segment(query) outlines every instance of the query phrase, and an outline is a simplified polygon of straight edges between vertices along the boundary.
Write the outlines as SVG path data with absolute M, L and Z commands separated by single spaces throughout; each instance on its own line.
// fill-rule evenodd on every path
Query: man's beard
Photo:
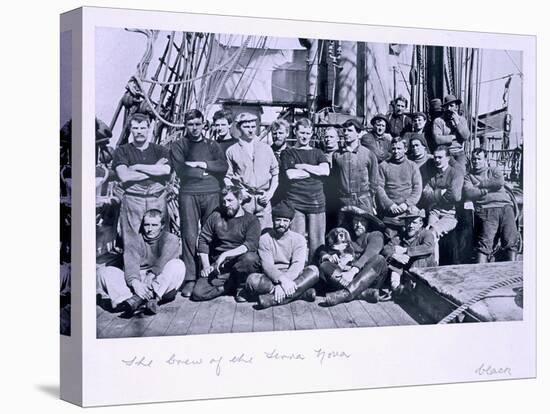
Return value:
M 289 226 L 276 226 L 275 229 L 275 231 L 277 234 L 282 236 L 283 235 L 289 230 Z
M 237 214 L 238 210 L 238 208 L 225 207 L 223 210 L 224 211 L 224 215 L 228 218 L 232 218 Z

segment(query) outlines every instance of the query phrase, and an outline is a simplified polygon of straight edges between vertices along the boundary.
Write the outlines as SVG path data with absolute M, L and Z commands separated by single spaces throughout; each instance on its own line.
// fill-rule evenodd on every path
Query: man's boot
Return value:
M 133 313 L 140 307 L 147 302 L 138 295 L 134 295 L 128 299 L 121 304 L 124 310 L 129 313 Z
M 286 304 L 298 299 L 302 299 L 309 301 L 315 300 L 315 291 L 310 289 L 319 281 L 319 272 L 317 268 L 309 265 L 294 281 L 297 287 L 294 294 L 284 299 L 279 303 L 275 302 L 275 297 L 273 293 L 260 295 L 258 299 L 258 304 L 260 309 L 264 309 L 273 306 Z
M 360 271 L 346 288 L 335 292 L 327 293 L 325 303 L 324 301 L 324 306 L 334 306 L 340 303 L 348 302 L 355 299 L 366 289 L 377 282 L 383 273 L 388 271 L 387 270 L 385 259 L 381 256 L 378 256 L 367 268 Z
M 486 263 L 488 262 L 488 258 L 486 254 L 479 252 L 477 252 L 476 257 L 476 263 Z
M 505 253 L 504 257 L 505 261 L 516 261 L 517 259 L 517 252 L 513 250 L 506 250 Z

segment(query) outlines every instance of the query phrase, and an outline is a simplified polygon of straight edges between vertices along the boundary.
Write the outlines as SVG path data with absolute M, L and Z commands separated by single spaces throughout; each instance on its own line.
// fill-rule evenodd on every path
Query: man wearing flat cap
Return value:
M 359 122 L 354 119 L 349 119 L 343 125 L 345 146 L 334 152 L 333 158 L 331 175 L 335 182 L 337 207 L 339 209 L 344 206 L 351 205 L 359 207 L 370 213 L 374 213 L 374 207 L 373 198 L 376 193 L 376 189 L 378 184 L 378 162 L 374 153 L 364 146 L 360 145 L 359 138 L 362 128 Z
M 466 172 L 466 159 L 463 148 L 463 144 L 470 136 L 470 131 L 466 119 L 459 114 L 459 108 L 462 102 L 453 95 L 448 95 L 444 97 L 442 106 L 444 111 L 442 115 L 434 120 L 432 128 L 433 137 L 436 145 L 444 145 L 448 147 L 453 157 L 456 161 L 456 166 Z
M 392 137 L 402 136 L 406 132 L 411 130 L 412 123 L 411 118 L 405 114 L 408 104 L 408 100 L 402 95 L 398 95 L 392 102 L 393 111 L 388 117 L 388 126 L 389 132 Z
M 235 122 L 240 141 L 227 149 L 226 155 L 228 163 L 228 169 L 224 180 L 226 185 L 230 186 L 234 185 L 238 186 L 243 190 L 244 210 L 256 216 L 260 221 L 262 229 L 271 227 L 271 200 L 278 186 L 279 164 L 270 146 L 260 141 L 256 135 L 257 117 L 251 113 L 243 112 L 236 117 Z
M 370 122 L 373 128 L 372 131 L 364 134 L 361 139 L 361 144 L 373 152 L 377 158 L 378 164 L 388 159 L 391 154 L 391 142 L 392 136 L 388 132 L 388 119 L 382 114 L 377 114 L 372 118 Z
M 426 140 L 426 131 L 425 127 L 427 122 L 427 117 L 425 113 L 421 112 L 417 112 L 412 115 L 412 123 L 411 130 L 403 133 L 402 135 L 409 145 L 411 138 L 418 136 L 422 137 Z
M 390 283 L 392 292 L 400 294 L 403 289 L 401 282 L 401 276 L 404 270 L 407 270 L 413 267 L 428 267 L 436 265 L 435 257 L 435 247 L 436 241 L 433 233 L 424 228 L 425 211 L 412 206 L 401 218 L 405 224 L 402 232 L 391 239 L 384 247 L 382 255 L 387 258 L 390 272 Z
M 328 233 L 326 246 L 321 252 L 320 276 L 323 282 L 324 287 L 328 292 L 323 306 L 331 306 L 357 299 L 365 299 L 374 302 L 378 301 L 378 290 L 382 285 L 387 274 L 386 261 L 380 254 L 384 244 L 384 237 L 381 231 L 384 227 L 383 223 L 374 216 L 357 207 L 347 206 L 342 209 L 342 213 L 352 218 L 352 230 L 351 235 L 346 229 L 338 227 Z
M 292 205 L 284 201 L 274 206 L 272 211 L 273 227 L 263 234 L 260 238 L 258 253 L 261 261 L 262 273 L 254 273 L 249 275 L 246 282 L 244 298 L 249 299 L 258 298 L 259 308 L 266 308 L 271 306 L 285 304 L 297 299 L 315 301 L 315 291 L 312 287 L 318 282 L 319 274 L 317 267 L 313 266 L 305 266 L 307 254 L 306 240 L 302 235 L 289 229 L 296 212 Z

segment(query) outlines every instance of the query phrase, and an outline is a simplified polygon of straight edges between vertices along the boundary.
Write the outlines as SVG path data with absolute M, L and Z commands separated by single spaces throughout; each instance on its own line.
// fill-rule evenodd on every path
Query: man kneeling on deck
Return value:
M 159 304 L 174 300 L 178 289 L 184 280 L 185 272 L 185 265 L 179 258 L 180 246 L 178 237 L 164 230 L 164 218 L 162 212 L 156 209 L 149 209 L 143 216 L 141 228 L 141 236 L 135 245 L 126 246 L 125 257 L 133 260 L 125 260 L 126 265 L 124 271 L 110 266 L 97 269 L 97 293 L 104 299 L 109 299 L 113 310 L 132 313 L 139 309 L 152 314 L 157 313 Z
M 405 229 L 401 234 L 394 237 L 387 243 L 381 254 L 387 258 L 390 275 L 391 295 L 396 299 L 404 292 L 404 286 L 401 281 L 401 277 L 404 270 L 408 270 L 412 267 L 428 267 L 437 265 L 434 256 L 436 240 L 434 234 L 429 230 L 423 227 L 423 221 L 426 216 L 424 210 L 420 210 L 415 207 L 411 207 L 402 217 L 405 223 Z
M 199 235 L 197 251 L 199 255 L 202 267 L 200 277 L 196 283 L 191 296 L 192 300 L 200 301 L 209 300 L 222 295 L 236 293 L 239 286 L 245 281 L 249 274 L 260 271 L 260 260 L 257 252 L 261 230 L 260 223 L 257 217 L 242 208 L 243 197 L 240 189 L 232 185 L 223 189 L 221 193 L 221 206 L 219 210 L 215 210 L 206 220 Z
M 316 266 L 307 266 L 304 270 L 307 254 L 306 240 L 302 235 L 289 229 L 295 214 L 295 208 L 290 204 L 284 201 L 272 208 L 273 229 L 270 229 L 260 237 L 259 250 L 263 273 L 253 273 L 247 277 L 245 295 L 248 299 L 259 295 L 258 302 L 260 308 L 265 308 L 285 304 L 297 299 L 302 299 L 311 302 L 315 300 L 315 291 L 313 287 L 319 279 L 319 273 Z
M 322 306 L 332 306 L 357 299 L 364 299 L 370 302 L 378 302 L 378 290 L 382 285 L 387 274 L 386 260 L 380 254 L 384 244 L 384 237 L 380 231 L 369 229 L 368 222 L 379 223 L 378 219 L 360 208 L 352 206 L 347 206 L 341 209 L 343 213 L 350 213 L 354 216 L 352 224 L 355 240 L 351 240 L 349 233 L 346 229 L 338 227 L 330 231 L 327 237 L 327 249 L 320 254 L 321 260 L 320 269 L 321 277 L 327 289 L 334 291 L 326 294 L 326 299 Z

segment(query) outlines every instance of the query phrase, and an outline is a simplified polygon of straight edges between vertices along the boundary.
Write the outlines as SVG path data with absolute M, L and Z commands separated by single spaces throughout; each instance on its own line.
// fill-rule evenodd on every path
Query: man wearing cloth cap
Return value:
M 378 219 L 358 207 L 350 206 L 342 208 L 344 214 L 352 215 L 353 240 L 344 228 L 334 228 L 327 236 L 327 246 L 321 254 L 320 274 L 326 289 L 330 291 L 326 296 L 325 306 L 331 306 L 356 299 L 364 299 L 376 302 L 378 298 L 378 288 L 382 286 L 387 272 L 385 260 L 380 254 L 384 244 L 384 235 L 377 229 L 383 229 L 383 224 Z M 343 260 L 346 256 L 350 256 L 347 262 Z
M 375 155 L 379 164 L 388 159 L 391 155 L 391 142 L 392 136 L 387 132 L 388 126 L 388 120 L 383 114 L 377 114 L 372 118 L 370 122 L 373 128 L 373 130 L 364 134 L 361 139 L 361 144 L 373 152 Z
M 475 206 L 474 223 L 476 262 L 483 263 L 488 261 L 488 257 L 492 255 L 495 239 L 499 237 L 505 260 L 514 261 L 516 257 L 518 234 L 511 198 L 504 188 L 504 177 L 499 167 L 490 167 L 487 162 L 486 153 L 482 148 L 476 148 L 472 154 L 472 168 L 465 178 L 464 185 L 464 194 L 466 199 L 473 201 Z
M 429 180 L 434 174 L 436 168 L 433 159 L 433 155 L 428 153 L 428 147 L 425 138 L 421 135 L 415 135 L 410 138 L 409 144 L 408 159 L 414 162 L 418 166 L 422 180 L 422 190 Z
M 260 257 L 263 273 L 254 273 L 248 276 L 245 287 L 247 299 L 258 296 L 259 308 L 266 308 L 271 306 L 285 304 L 297 299 L 315 301 L 315 291 L 312 287 L 318 282 L 319 274 L 317 267 L 313 266 L 308 266 L 304 268 L 307 254 L 306 241 L 302 235 L 289 229 L 295 214 L 293 206 L 283 201 L 272 209 L 273 227 L 263 234 L 260 238 L 258 253 Z
M 443 115 L 434 120 L 432 128 L 433 137 L 436 145 L 444 145 L 448 147 L 453 157 L 457 163 L 457 167 L 461 168 L 465 173 L 466 169 L 466 159 L 463 148 L 463 144 L 470 136 L 470 131 L 466 119 L 459 114 L 459 107 L 462 102 L 453 95 L 446 95 L 442 106 L 444 111 Z
M 421 137 L 426 141 L 426 132 L 427 132 L 425 128 L 427 120 L 427 116 L 422 112 L 417 112 L 412 115 L 412 123 L 411 130 L 406 132 L 401 136 L 406 140 L 407 144 L 410 144 L 410 140 L 414 137 Z
M 336 185 L 337 194 L 336 195 L 338 209 L 344 206 L 351 205 L 359 207 L 368 212 L 373 214 L 374 208 L 373 197 L 376 193 L 376 189 L 378 184 L 378 162 L 373 152 L 359 143 L 359 135 L 362 130 L 360 123 L 354 119 L 350 119 L 343 124 L 345 146 L 337 151 L 333 153 L 332 172 L 332 176 Z M 340 216 L 339 222 L 342 221 Z
M 239 114 L 235 120 L 239 137 L 239 142 L 230 147 L 226 153 L 228 168 L 225 178 L 225 184 L 229 186 L 234 185 L 241 187 L 243 191 L 244 199 L 243 207 L 245 211 L 255 215 L 260 221 L 262 229 L 271 227 L 271 200 L 278 186 L 279 164 L 270 146 L 260 141 L 256 135 L 257 119 L 255 115 L 245 112 Z
M 388 117 L 388 126 L 389 132 L 392 137 L 402 136 L 405 132 L 410 131 L 412 125 L 411 119 L 404 113 L 408 105 L 408 100 L 402 95 L 398 95 L 392 102 L 393 111 Z
M 436 242 L 433 233 L 423 227 L 423 221 L 426 216 L 424 210 L 420 210 L 413 206 L 408 212 L 401 217 L 404 222 L 404 229 L 401 234 L 396 235 L 387 243 L 382 252 L 382 255 L 387 258 L 391 275 L 390 278 L 391 290 L 395 293 L 401 293 L 403 289 L 401 282 L 401 277 L 403 270 L 407 270 L 413 267 L 425 267 L 436 266 L 435 255 L 435 246 Z

